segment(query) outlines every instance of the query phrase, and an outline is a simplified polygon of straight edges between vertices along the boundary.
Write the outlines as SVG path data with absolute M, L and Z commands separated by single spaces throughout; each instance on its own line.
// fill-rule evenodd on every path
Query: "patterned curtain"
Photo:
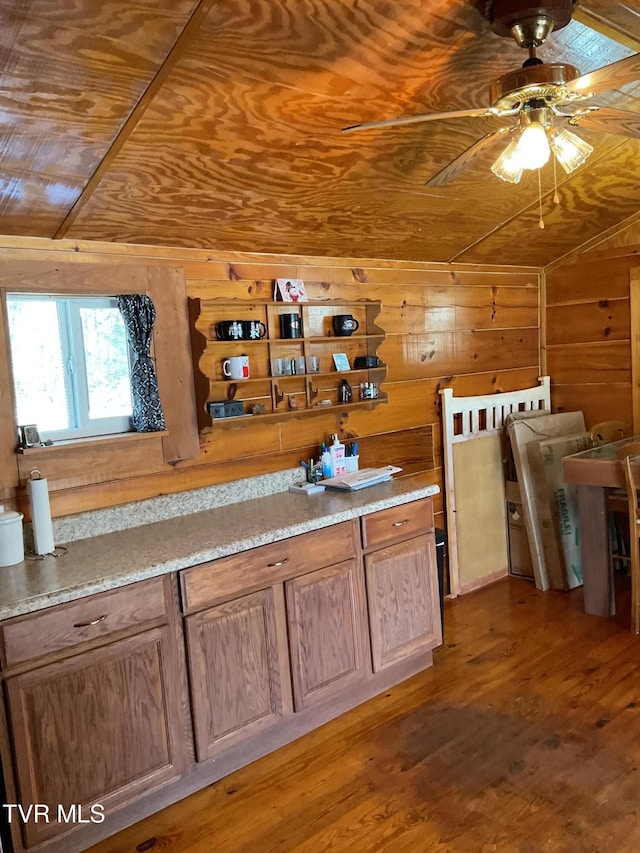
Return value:
M 166 426 L 159 397 L 156 373 L 150 353 L 153 326 L 156 318 L 155 308 L 150 297 L 144 294 L 135 294 L 117 296 L 118 304 L 126 326 L 129 344 L 136 355 L 131 374 L 133 405 L 132 425 L 137 432 L 149 432 L 165 430 Z

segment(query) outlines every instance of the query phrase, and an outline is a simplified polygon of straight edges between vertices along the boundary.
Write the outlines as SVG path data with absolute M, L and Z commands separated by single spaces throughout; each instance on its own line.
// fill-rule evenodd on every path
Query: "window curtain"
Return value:
M 156 318 L 155 308 L 150 297 L 144 294 L 122 295 L 117 297 L 118 306 L 123 317 L 127 331 L 128 341 L 135 355 L 135 360 L 131 373 L 131 378 L 133 413 L 131 421 L 135 430 L 139 432 L 149 432 L 165 430 L 166 426 L 159 397 L 156 373 L 150 352 L 153 326 Z

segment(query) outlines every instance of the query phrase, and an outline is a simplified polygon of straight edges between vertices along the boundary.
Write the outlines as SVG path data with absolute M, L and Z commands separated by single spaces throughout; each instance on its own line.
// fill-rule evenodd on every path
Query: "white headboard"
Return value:
M 453 456 L 453 444 L 498 433 L 502 430 L 508 415 L 517 412 L 550 409 L 550 379 L 546 376 L 540 378 L 537 386 L 521 390 L 478 396 L 455 397 L 452 388 L 441 388 L 443 440 L 445 459 L 445 484 L 449 563 L 451 594 L 458 595 L 460 591 L 460 581 L 457 546 L 455 490 Z

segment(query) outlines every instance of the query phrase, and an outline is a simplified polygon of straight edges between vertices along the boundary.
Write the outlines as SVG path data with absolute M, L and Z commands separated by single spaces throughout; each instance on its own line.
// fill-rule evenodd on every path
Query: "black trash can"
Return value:
M 441 618 L 443 635 L 444 637 L 444 568 L 445 552 L 447 541 L 447 534 L 444 529 L 435 527 L 435 537 L 438 577 L 439 586 L 440 606 Z

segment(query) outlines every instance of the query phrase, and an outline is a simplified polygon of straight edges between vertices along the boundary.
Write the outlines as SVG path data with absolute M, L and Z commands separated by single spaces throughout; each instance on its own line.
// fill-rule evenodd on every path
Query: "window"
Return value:
M 75 297 L 67 298 L 45 295 L 7 294 L 8 317 L 17 420 L 19 424 L 37 424 L 42 440 L 56 440 L 125 432 L 129 431 L 132 411 L 130 374 L 130 354 L 124 322 L 114 297 Z

